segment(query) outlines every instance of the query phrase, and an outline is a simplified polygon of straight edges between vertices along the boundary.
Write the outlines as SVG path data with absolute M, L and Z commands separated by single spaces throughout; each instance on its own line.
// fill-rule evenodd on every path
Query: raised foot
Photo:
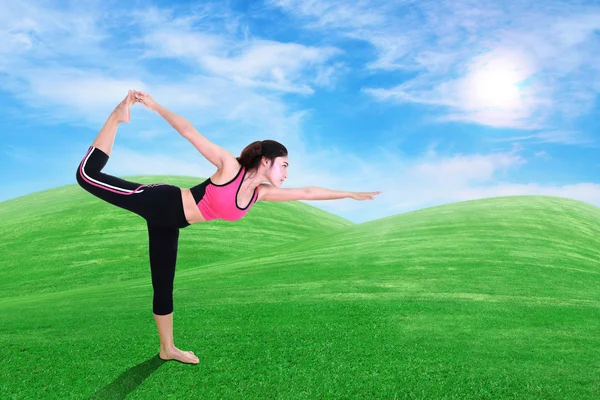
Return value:
M 182 362 L 182 363 L 197 364 L 199 363 L 199 359 L 195 356 L 193 352 L 189 351 L 182 351 L 174 347 L 169 350 L 161 350 L 159 356 L 163 360 L 167 361 L 168 360 L 176 360 Z
M 124 100 L 115 108 L 114 112 L 117 118 L 118 122 L 130 122 L 130 108 L 135 102 L 134 91 L 130 90 L 129 89 L 128 94 Z

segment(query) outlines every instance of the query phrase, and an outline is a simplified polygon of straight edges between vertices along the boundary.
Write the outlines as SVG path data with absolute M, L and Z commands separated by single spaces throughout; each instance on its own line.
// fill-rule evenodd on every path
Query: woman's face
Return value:
M 276 158 L 268 171 L 268 175 L 270 182 L 273 186 L 280 187 L 283 182 L 288 176 L 287 170 L 289 165 L 287 156 L 283 157 L 278 157 Z

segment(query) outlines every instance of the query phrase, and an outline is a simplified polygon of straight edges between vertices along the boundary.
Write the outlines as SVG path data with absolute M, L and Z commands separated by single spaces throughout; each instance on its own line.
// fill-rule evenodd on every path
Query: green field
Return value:
M 193 351 L 200 359 L 199 366 L 158 359 L 158 335 L 152 315 L 152 296 L 145 221 L 138 216 L 100 201 L 75 184 L 0 202 L 0 345 L 5 362 L 0 363 L 0 399 L 339 399 L 600 399 L 600 208 L 564 198 L 533 196 L 505 197 L 455 203 L 356 224 L 300 202 L 258 204 L 239 222 L 213 221 L 181 230 L 174 296 L 174 330 L 176 347 Z M 143 183 L 166 182 L 189 187 L 199 182 L 197 177 L 128 177 Z

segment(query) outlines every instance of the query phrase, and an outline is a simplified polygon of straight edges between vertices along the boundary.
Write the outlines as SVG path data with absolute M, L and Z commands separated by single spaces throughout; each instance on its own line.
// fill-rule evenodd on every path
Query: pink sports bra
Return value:
M 254 194 L 249 203 L 242 208 L 237 205 L 237 195 L 246 174 L 246 169 L 242 166 L 235 177 L 228 183 L 221 185 L 214 184 L 209 178 L 201 184 L 191 188 L 189 188 L 202 215 L 207 221 L 217 219 L 232 221 L 238 220 L 242 218 L 256 201 L 258 197 L 258 188 L 255 189 Z

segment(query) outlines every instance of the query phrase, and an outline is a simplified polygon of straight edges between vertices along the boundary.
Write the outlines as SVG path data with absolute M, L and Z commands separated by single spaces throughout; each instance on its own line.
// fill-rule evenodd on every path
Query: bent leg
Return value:
M 151 225 L 175 228 L 184 228 L 190 225 L 185 216 L 180 187 L 168 184 L 153 184 L 147 185 L 129 181 L 110 175 L 101 172 L 110 157 L 105 152 L 98 148 L 91 146 L 78 168 L 76 175 L 77 181 L 81 187 L 98 198 L 116 206 L 133 212 L 145 219 Z
M 128 181 L 101 172 L 110 157 L 103 151 L 93 146 L 91 146 L 77 169 L 76 177 L 77 181 L 81 187 L 93 195 L 118 207 L 126 209 L 139 215 L 143 216 L 144 212 L 144 202 L 142 196 L 146 185 Z
M 101 150 L 110 157 L 114 143 L 115 138 L 118 128 L 120 122 L 115 114 L 115 110 L 109 117 L 93 142 L 91 146 Z
M 110 156 L 119 124 L 123 122 L 129 122 L 130 118 L 130 108 L 135 102 L 135 98 L 133 92 L 130 90 L 125 98 L 115 109 L 110 115 L 92 144 L 92 146 L 101 150 L 106 154 Z

